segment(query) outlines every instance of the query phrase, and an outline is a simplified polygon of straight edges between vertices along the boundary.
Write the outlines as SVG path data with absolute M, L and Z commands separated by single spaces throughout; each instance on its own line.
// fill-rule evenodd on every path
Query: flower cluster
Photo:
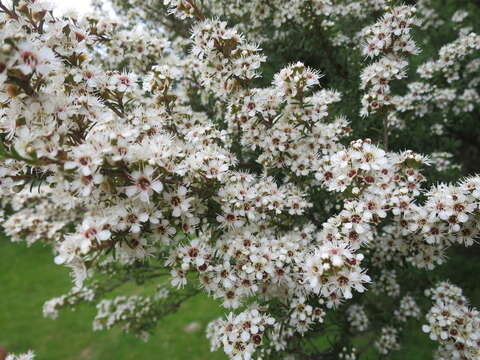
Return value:
M 238 230 L 227 233 L 217 240 L 215 248 L 208 246 L 206 240 L 210 238 L 209 233 L 205 234 L 205 238 L 192 240 L 188 245 L 177 248 L 173 251 L 169 259 L 169 263 L 173 268 L 172 272 L 174 285 L 182 286 L 186 284 L 185 273 L 191 269 L 198 272 L 202 286 L 216 297 L 224 297 L 224 306 L 230 308 L 238 308 L 243 298 L 252 296 L 260 292 L 267 296 L 276 297 L 283 292 L 302 293 L 304 287 L 299 287 L 300 271 L 307 245 L 311 238 L 313 228 L 297 229 L 279 238 L 275 238 L 272 234 L 261 234 L 253 226 L 242 231 Z
M 7 355 L 6 360 L 32 360 L 35 358 L 35 354 L 31 351 L 28 352 L 23 354 L 14 355 L 16 354 L 9 354 Z
M 430 297 L 434 304 L 426 316 L 428 324 L 422 327 L 423 331 L 429 334 L 431 339 L 437 341 L 441 344 L 439 351 L 440 355 L 444 357 L 448 356 L 455 359 L 463 359 L 472 360 L 477 359 L 480 355 L 480 314 L 477 310 L 468 307 L 466 298 L 463 295 L 461 289 L 447 282 L 444 282 L 437 285 L 437 287 L 426 291 L 426 295 Z
M 412 113 L 416 116 L 424 118 L 432 111 L 438 109 L 445 114 L 449 111 L 456 115 L 471 113 L 479 102 L 480 98 L 477 88 L 479 80 L 475 74 L 478 69 L 479 58 L 472 58 L 479 46 L 479 36 L 471 31 L 466 34 L 459 34 L 458 38 L 452 42 L 447 44 L 440 49 L 437 60 L 425 62 L 417 68 L 417 72 L 423 81 L 414 81 L 408 84 L 408 92 L 402 96 L 393 96 L 392 101 L 395 105 L 395 110 L 389 114 L 389 122 L 393 125 L 404 126 L 405 113 Z M 445 115 L 434 126 L 443 128 L 444 124 L 450 121 Z M 432 79 L 439 79 L 433 83 Z M 462 82 L 462 86 L 457 85 Z M 443 131 L 438 134 L 443 135 Z
M 360 266 L 364 255 L 352 253 L 348 243 L 333 241 L 321 246 L 305 259 L 305 263 L 306 281 L 314 293 L 319 294 L 323 297 L 329 297 L 335 300 L 343 298 L 348 299 L 352 298 L 352 289 L 362 293 L 365 289 L 364 284 L 370 282 L 370 277 L 364 273 Z
M 250 81 L 258 76 L 258 70 L 265 58 L 261 53 L 259 48 L 255 45 L 247 42 L 243 35 L 230 28 L 227 28 L 227 23 L 216 20 L 213 21 L 207 20 L 199 23 L 192 31 L 192 38 L 194 45 L 191 51 L 194 56 L 202 59 L 198 66 L 199 79 L 202 85 L 217 95 L 226 97 L 228 93 L 236 90 L 242 83 Z
M 369 320 L 367 315 L 363 306 L 356 304 L 352 305 L 346 310 L 348 322 L 353 330 L 359 332 L 363 332 L 367 330 L 369 326 Z
M 53 298 L 44 303 L 43 308 L 43 316 L 49 318 L 54 319 L 58 318 L 60 309 L 67 306 L 73 306 L 82 301 L 90 302 L 94 300 L 97 295 L 93 289 L 84 287 L 85 288 L 79 289 L 80 290 L 75 289 L 66 294 L 56 298 Z
M 345 346 L 339 354 L 338 357 L 341 360 L 355 360 L 359 359 L 357 357 L 356 348 L 347 349 Z
M 164 5 L 168 6 L 170 12 L 180 17 L 181 18 L 194 17 L 196 12 L 198 12 L 198 8 L 196 6 L 195 1 L 189 0 L 163 0 Z
M 401 79 L 406 76 L 405 72 L 408 62 L 403 58 L 402 54 L 411 55 L 417 54 L 418 50 L 414 41 L 411 37 L 410 32 L 412 26 L 419 24 L 415 16 L 416 8 L 407 6 L 400 6 L 394 8 L 375 24 L 363 30 L 364 35 L 366 38 L 362 51 L 363 54 L 371 58 L 383 55 L 378 61 L 370 65 L 364 69 L 361 75 L 361 85 L 362 89 L 368 88 L 368 92 L 363 96 L 361 114 L 366 115 L 370 113 L 378 111 L 379 109 L 392 104 L 390 84 L 393 79 Z
M 388 326 L 381 328 L 381 333 L 379 337 L 376 341 L 374 345 L 378 352 L 383 355 L 387 355 L 392 351 L 399 350 L 400 348 L 398 334 L 399 336 L 398 332 L 395 328 Z
M 400 292 L 400 287 L 397 281 L 397 276 L 395 270 L 386 270 L 381 273 L 379 278 L 375 283 L 373 290 L 377 292 L 383 292 L 388 296 L 393 298 L 399 296 Z
M 460 165 L 457 164 L 452 161 L 453 155 L 453 154 L 446 152 L 435 152 L 430 155 L 432 164 L 434 165 L 437 171 L 445 171 L 453 169 L 460 169 Z
M 258 307 L 254 305 L 237 315 L 230 314 L 226 319 L 219 319 L 210 323 L 207 330 L 207 335 L 211 340 L 211 345 L 213 350 L 223 347 L 224 351 L 231 359 L 240 360 L 247 360 L 251 359 L 253 354 L 262 343 L 266 332 L 275 324 L 275 320 Z
M 480 36 L 477 34 L 472 32 L 465 35 L 461 34 L 459 38 L 453 42 L 446 45 L 439 50 L 439 59 L 434 61 L 427 62 L 418 68 L 418 72 L 421 77 L 425 79 L 431 79 L 436 73 L 440 73 L 444 76 L 448 83 L 452 83 L 460 78 L 458 63 L 469 55 L 476 52 L 480 49 Z
M 151 299 L 138 296 L 132 296 L 128 297 L 124 296 L 120 296 L 112 300 L 102 300 L 97 306 L 97 313 L 93 323 L 93 328 L 95 331 L 109 329 L 116 324 L 120 323 L 124 323 L 123 331 L 129 332 L 131 327 L 136 325 L 131 319 L 141 318 L 152 311 L 150 300 Z M 143 334 L 139 334 L 148 340 L 148 333 Z M 153 316 L 152 321 L 156 320 Z
M 398 321 L 403 322 L 407 322 L 408 318 L 412 318 L 416 319 L 420 317 L 421 312 L 414 298 L 409 295 L 405 295 L 401 300 L 398 309 L 394 312 L 394 316 L 396 317 Z
M 240 144 L 247 149 L 261 152 L 256 161 L 260 163 L 267 168 L 288 168 L 297 176 L 305 176 L 309 175 L 321 166 L 323 156 L 332 153 L 341 147 L 337 143 L 338 138 L 348 134 L 348 122 L 343 118 L 332 119 L 329 115 L 329 108 L 331 104 L 340 101 L 340 94 L 330 90 L 324 90 L 314 91 L 319 84 L 320 75 L 315 71 L 298 62 L 283 69 L 275 75 L 272 87 L 264 89 L 248 89 L 244 90 L 243 96 L 230 103 L 227 119 L 231 133 L 241 137 Z

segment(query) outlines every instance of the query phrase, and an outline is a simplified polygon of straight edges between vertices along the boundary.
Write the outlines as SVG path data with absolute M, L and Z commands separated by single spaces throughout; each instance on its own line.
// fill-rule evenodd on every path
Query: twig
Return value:
M 384 148 L 385 151 L 388 151 L 388 121 L 386 116 L 384 116 L 383 122 L 383 126 Z
M 2 11 L 3 12 L 10 16 L 10 17 L 14 19 L 18 19 L 18 14 L 17 16 L 14 12 L 10 10 L 0 1 L 0 8 Z

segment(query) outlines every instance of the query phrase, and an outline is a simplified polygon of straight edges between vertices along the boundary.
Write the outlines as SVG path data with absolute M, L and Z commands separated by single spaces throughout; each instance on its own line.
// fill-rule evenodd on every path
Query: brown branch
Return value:
M 17 20 L 18 19 L 18 15 L 16 15 L 13 11 L 9 10 L 0 0 L 0 8 L 2 11 L 0 12 L 3 12 L 10 16 L 12 18 Z

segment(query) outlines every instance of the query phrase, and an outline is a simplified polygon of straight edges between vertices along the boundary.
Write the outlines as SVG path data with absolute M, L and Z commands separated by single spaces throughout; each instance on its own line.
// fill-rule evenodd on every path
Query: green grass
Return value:
M 29 248 L 22 244 L 13 244 L 4 238 L 0 238 L 0 251 L 1 255 L 0 272 L 0 345 L 12 352 L 24 352 L 31 349 L 36 352 L 38 360 L 102 360 L 107 359 L 124 360 L 143 359 L 204 360 L 226 359 L 225 355 L 220 352 L 211 354 L 203 329 L 209 321 L 223 313 L 216 304 L 203 296 L 198 296 L 183 304 L 179 312 L 162 319 L 154 334 L 147 343 L 117 330 L 101 332 L 94 332 L 91 325 L 96 311 L 93 306 L 82 306 L 75 311 L 64 310 L 56 320 L 46 319 L 42 317 L 42 306 L 45 301 L 68 291 L 71 283 L 68 271 L 54 264 L 51 252 L 39 244 Z M 202 327 L 201 331 L 191 334 L 184 331 L 185 326 L 193 321 L 198 321 Z

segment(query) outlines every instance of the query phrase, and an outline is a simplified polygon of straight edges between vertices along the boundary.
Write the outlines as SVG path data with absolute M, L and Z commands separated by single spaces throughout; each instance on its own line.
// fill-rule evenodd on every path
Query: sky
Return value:
M 90 6 L 90 0 L 50 0 L 50 2 L 54 3 L 56 7 L 58 12 L 63 13 L 70 10 L 75 10 L 81 13 L 87 12 Z

